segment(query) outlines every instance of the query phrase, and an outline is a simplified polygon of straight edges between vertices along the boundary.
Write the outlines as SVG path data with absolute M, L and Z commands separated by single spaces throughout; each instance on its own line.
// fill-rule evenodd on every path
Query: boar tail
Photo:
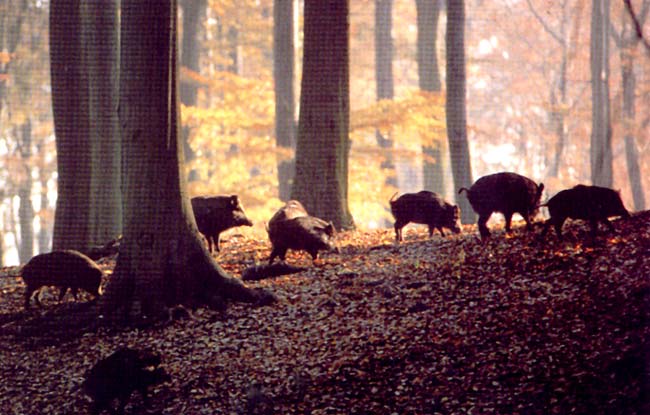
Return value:
M 461 191 L 469 192 L 469 190 L 467 188 L 463 187 L 458 190 L 458 194 L 460 194 L 463 192 Z
M 400 192 L 395 192 L 391 197 L 389 201 L 389 202 L 393 203 L 391 202 L 394 202 L 395 196 Z

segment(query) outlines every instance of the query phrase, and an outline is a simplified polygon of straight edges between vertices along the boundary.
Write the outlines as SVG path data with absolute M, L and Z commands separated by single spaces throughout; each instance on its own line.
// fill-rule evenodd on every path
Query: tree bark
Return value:
M 466 83 L 464 35 L 465 13 L 463 0 L 449 0 L 447 9 L 446 48 L 447 65 L 446 70 L 447 90 L 446 109 L 447 131 L 454 184 L 456 189 L 469 188 L 472 182 L 471 164 L 467 137 L 466 118 Z M 463 223 L 474 223 L 475 215 L 466 197 L 457 197 L 456 198 L 461 211 L 461 219 Z
M 79 0 L 52 0 L 50 6 L 50 48 L 51 70 L 52 105 L 57 154 L 58 189 L 53 236 L 53 249 L 73 249 L 86 250 L 89 245 L 89 228 L 91 165 L 89 134 L 89 125 L 87 80 L 84 75 L 83 49 L 81 45 L 81 6 Z
M 163 317 L 165 308 L 179 304 L 221 307 L 224 299 L 263 303 L 273 301 L 274 297 L 266 292 L 249 289 L 238 280 L 228 276 L 213 259 L 200 239 L 187 194 L 185 177 L 182 173 L 183 159 L 180 131 L 177 48 L 177 5 L 176 1 L 153 0 L 147 1 L 122 1 L 121 20 L 120 97 L 119 115 L 122 137 L 123 161 L 124 233 L 114 273 L 100 302 L 102 313 L 108 319 L 118 321 L 125 316 L 129 321 Z
M 291 198 L 300 200 L 310 214 L 332 222 L 337 229 L 353 227 L 353 221 L 348 206 L 348 158 L 350 149 L 349 130 L 349 9 L 348 0 L 306 0 L 304 10 L 304 51 L 299 123 L 296 156 L 296 174 Z
M 295 133 L 296 128 L 295 115 L 294 68 L 295 67 L 294 40 L 294 0 L 274 0 L 274 31 L 273 38 L 274 62 L 275 112 L 275 130 L 277 147 L 288 152 L 294 152 L 296 144 Z M 279 155 L 277 161 L 279 198 L 284 201 L 289 200 L 294 174 L 295 160 L 291 156 L 288 160 L 285 156 Z
M 422 91 L 433 92 L 441 92 L 441 83 L 436 50 L 438 26 L 440 11 L 440 0 L 416 0 L 418 34 L 417 39 L 417 54 L 419 86 Z M 425 133 L 422 150 L 424 154 L 423 167 L 423 189 L 434 191 L 442 195 L 446 193 L 444 176 L 446 153 L 443 141 L 432 142 L 431 137 L 427 137 Z
M 610 107 L 609 82 L 609 0 L 593 0 L 592 9 L 590 59 L 592 96 L 592 126 L 590 150 L 591 181 L 595 185 L 612 188 L 613 177 L 612 168 L 612 147 L 611 143 L 612 133 Z
M 20 236 L 19 257 L 20 263 L 25 263 L 34 255 L 34 230 L 33 223 L 35 215 L 31 197 L 33 182 L 31 174 L 32 170 L 31 163 L 32 149 L 32 133 L 31 122 L 28 118 L 20 129 L 20 151 L 25 172 L 23 179 L 20 184 L 18 195 L 20 200 L 19 209 Z
M 91 163 L 89 245 L 94 246 L 101 245 L 120 236 L 122 229 L 122 211 L 120 165 L 121 151 L 117 111 L 119 80 L 118 7 L 117 0 L 98 0 L 83 3 L 83 41 L 88 78 L 88 102 L 90 122 L 89 127 L 89 136 L 91 147 Z

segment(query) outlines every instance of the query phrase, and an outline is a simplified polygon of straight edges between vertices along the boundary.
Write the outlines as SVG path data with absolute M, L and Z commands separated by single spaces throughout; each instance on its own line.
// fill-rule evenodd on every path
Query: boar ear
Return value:
M 332 221 L 330 221 L 327 226 L 326 229 L 327 230 L 331 230 L 333 232 L 337 231 L 336 230 L 334 226 Z
M 538 186 L 538 192 L 541 196 L 542 191 L 543 193 L 544 188 L 544 184 L 542 183 L 541 182 Z

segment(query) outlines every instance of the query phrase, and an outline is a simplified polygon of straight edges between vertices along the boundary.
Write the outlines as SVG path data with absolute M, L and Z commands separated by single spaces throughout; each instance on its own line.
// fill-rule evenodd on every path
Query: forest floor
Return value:
M 324 253 L 313 266 L 308 255 L 289 253 L 288 263 L 308 267 L 307 271 L 246 284 L 271 290 L 280 300 L 272 306 L 253 308 L 246 304 L 230 304 L 226 311 L 196 310 L 191 317 L 147 329 L 101 330 L 75 335 L 57 315 L 72 320 L 81 305 L 68 295 L 62 304 L 55 302 L 55 290 L 46 290 L 42 310 L 22 311 L 24 285 L 14 269 L 5 269 L 0 279 L 0 414 L 87 414 L 89 402 L 79 387 L 91 365 L 121 346 L 152 349 L 160 353 L 171 381 L 153 388 L 150 406 L 146 407 L 136 392 L 130 401 L 126 414 L 631 414 L 650 414 L 650 212 L 642 212 L 626 220 L 615 221 L 616 234 L 602 230 L 595 241 L 590 240 L 587 227 L 577 222 L 565 226 L 566 240 L 562 242 L 551 232 L 541 241 L 539 225 L 532 234 L 519 227 L 510 236 L 497 229 L 486 243 L 478 240 L 475 226 L 468 226 L 461 235 L 427 237 L 424 227 L 406 228 L 404 243 L 395 246 L 393 229 L 339 233 L 340 253 Z M 267 260 L 270 242 L 231 234 L 217 259 L 230 274 L 238 277 L 246 267 Z M 101 262 L 110 275 L 114 260 Z

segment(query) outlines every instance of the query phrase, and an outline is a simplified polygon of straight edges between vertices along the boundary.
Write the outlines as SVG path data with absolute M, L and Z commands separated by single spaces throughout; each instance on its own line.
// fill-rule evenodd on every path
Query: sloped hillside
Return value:
M 617 234 L 601 233 L 595 242 L 590 241 L 587 228 L 577 223 L 566 225 L 567 241 L 561 242 L 551 233 L 541 241 L 539 227 L 531 234 L 518 227 L 510 237 L 497 230 L 489 242 L 478 241 L 475 227 L 466 227 L 464 234 L 428 239 L 423 228 L 407 229 L 405 242 L 396 247 L 392 230 L 340 233 L 341 253 L 325 253 L 313 267 L 307 255 L 289 254 L 288 263 L 310 267 L 306 272 L 250 283 L 273 291 L 281 299 L 273 306 L 254 308 L 235 303 L 222 312 L 199 309 L 190 317 L 152 328 L 111 331 L 104 329 L 79 336 L 67 334 L 66 325 L 45 326 L 49 316 L 65 314 L 71 320 L 79 306 L 70 301 L 58 305 L 52 296 L 44 298 L 45 309 L 26 314 L 21 310 L 23 285 L 18 277 L 0 277 L 0 379 L 0 413 L 71 413 L 85 412 L 89 404 L 79 388 L 88 367 L 120 346 L 147 347 L 159 352 L 173 381 L 155 388 L 149 409 L 136 394 L 127 407 L 127 413 L 176 414 L 464 414 L 650 414 L 650 212 L 645 212 L 615 223 Z M 231 235 L 217 259 L 233 276 L 269 256 L 269 242 Z

